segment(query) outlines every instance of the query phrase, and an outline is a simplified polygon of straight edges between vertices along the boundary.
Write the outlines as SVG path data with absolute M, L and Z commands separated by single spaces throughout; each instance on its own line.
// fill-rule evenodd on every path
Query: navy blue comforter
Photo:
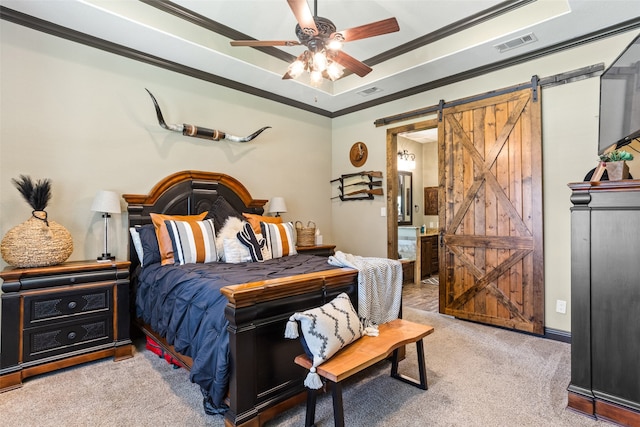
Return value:
M 229 361 L 227 321 L 224 312 L 227 300 L 220 292 L 221 287 L 337 268 L 328 264 L 327 258 L 300 254 L 257 263 L 227 264 L 223 263 L 193 264 L 178 266 L 163 266 L 155 264 L 143 268 L 138 277 L 136 300 L 137 314 L 180 353 L 194 359 L 190 373 L 191 381 L 198 384 L 210 397 L 215 407 L 220 407 L 226 395 L 230 373 Z

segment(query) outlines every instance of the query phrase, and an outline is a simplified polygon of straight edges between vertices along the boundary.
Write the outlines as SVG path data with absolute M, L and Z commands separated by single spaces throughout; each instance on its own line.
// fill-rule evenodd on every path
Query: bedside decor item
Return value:
M 27 267 L 40 267 L 60 264 L 68 259 L 73 250 L 73 240 L 67 229 L 54 221 L 48 219 L 48 215 L 45 209 L 51 197 L 51 183 L 49 179 L 42 179 L 35 182 L 28 176 L 21 175 L 19 179 L 12 179 L 13 183 L 33 209 L 31 218 L 21 224 L 10 229 L 4 237 L 0 245 L 0 250 L 2 257 L 9 265 L 22 268 Z
M 188 124 L 181 124 L 183 125 L 173 124 L 167 125 L 164 120 L 161 110 L 155 98 L 149 90 L 145 88 L 151 97 L 155 107 L 156 113 L 160 126 L 165 129 L 177 132 L 180 132 L 185 136 L 195 137 L 217 141 L 223 139 L 234 142 L 249 142 L 265 130 L 272 127 L 268 126 L 263 127 L 247 137 L 239 137 L 217 130 L 210 129 Z
M 351 147 L 349 157 L 352 165 L 356 167 L 360 167 L 360 166 L 364 165 L 368 157 L 368 149 L 366 145 L 362 142 L 357 142 Z
M 316 225 L 313 221 L 309 221 L 305 228 L 300 220 L 295 222 L 297 236 L 296 241 L 296 246 L 315 246 L 315 239 Z
M 91 210 L 95 212 L 102 212 L 102 216 L 104 219 L 104 251 L 101 255 L 97 257 L 97 261 L 107 261 L 116 259 L 108 251 L 108 222 L 111 213 L 121 213 L 121 208 L 118 194 L 112 191 L 100 190 L 94 199 Z
M 269 204 L 269 208 L 268 212 L 271 213 L 275 213 L 275 217 L 280 217 L 280 213 L 286 213 L 287 209 L 285 201 L 283 197 L 274 197 L 270 200 Z

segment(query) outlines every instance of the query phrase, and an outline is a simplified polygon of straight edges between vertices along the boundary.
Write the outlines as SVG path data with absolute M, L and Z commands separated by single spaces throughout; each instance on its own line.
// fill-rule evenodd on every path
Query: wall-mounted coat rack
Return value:
M 364 171 L 360 172 L 342 175 L 338 178 L 331 180 L 330 183 L 338 183 L 338 187 L 339 195 L 331 198 L 334 199 L 339 198 L 343 201 L 358 200 L 371 200 L 378 195 L 383 196 L 384 192 L 382 188 L 383 182 L 381 179 L 383 176 L 381 171 Z

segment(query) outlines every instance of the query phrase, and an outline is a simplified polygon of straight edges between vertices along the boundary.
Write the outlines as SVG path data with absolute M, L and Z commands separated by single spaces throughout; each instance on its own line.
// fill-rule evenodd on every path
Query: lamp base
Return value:
M 102 255 L 97 257 L 97 261 L 100 262 L 108 262 L 113 261 L 115 260 L 115 256 L 113 256 L 109 253 L 103 253 Z

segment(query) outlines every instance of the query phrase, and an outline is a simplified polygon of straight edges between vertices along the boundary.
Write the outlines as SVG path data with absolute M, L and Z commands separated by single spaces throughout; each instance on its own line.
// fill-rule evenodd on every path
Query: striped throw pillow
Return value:
M 271 223 L 261 222 L 260 224 L 263 237 L 265 238 L 272 258 L 278 258 L 297 254 L 295 246 L 295 229 L 293 223 L 291 222 L 276 224 L 278 223 Z
M 173 245 L 173 252 L 175 263 L 181 265 L 193 263 L 208 263 L 217 261 L 217 256 L 215 240 L 215 228 L 213 219 L 201 221 L 187 221 L 169 220 L 165 221 L 166 226 Z

